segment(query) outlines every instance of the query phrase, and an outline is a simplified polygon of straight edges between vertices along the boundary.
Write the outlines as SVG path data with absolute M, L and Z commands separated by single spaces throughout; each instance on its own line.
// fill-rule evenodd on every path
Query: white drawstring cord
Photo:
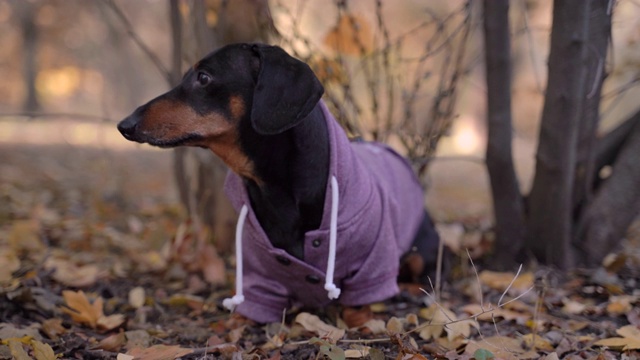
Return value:
M 340 295 L 341 289 L 336 286 L 333 281 L 335 268 L 337 233 L 337 220 L 339 200 L 339 195 L 337 179 L 333 175 L 331 181 L 332 199 L 330 219 L 330 236 L 329 251 L 325 285 L 325 290 L 327 290 L 329 299 L 337 299 Z M 243 287 L 243 265 L 242 242 L 243 231 L 244 225 L 248 211 L 248 207 L 245 203 L 241 209 L 236 228 L 236 245 L 236 294 L 231 298 L 227 298 L 223 300 L 223 306 L 232 312 L 236 306 L 244 302 Z
M 332 175 L 331 181 L 332 199 L 330 225 L 330 237 L 328 261 L 326 275 L 325 286 L 325 290 L 327 290 L 329 299 L 337 299 L 340 295 L 341 289 L 337 288 L 333 281 L 334 279 L 335 262 L 336 254 L 337 230 L 337 221 L 339 197 L 338 185 L 336 177 Z
M 248 211 L 248 207 L 245 203 L 241 209 L 236 229 L 236 237 L 235 241 L 236 249 L 236 286 L 235 284 L 236 294 L 231 298 L 227 298 L 223 300 L 223 306 L 232 312 L 236 306 L 244 302 L 243 287 L 243 264 L 242 241 L 242 237 L 244 225 Z

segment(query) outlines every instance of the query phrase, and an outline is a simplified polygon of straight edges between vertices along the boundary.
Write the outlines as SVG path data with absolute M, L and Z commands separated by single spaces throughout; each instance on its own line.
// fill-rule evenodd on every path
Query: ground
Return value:
M 23 145 L 7 142 L 0 145 L 0 358 L 143 359 L 339 359 L 347 357 L 375 359 L 510 359 L 543 358 L 597 359 L 638 358 L 640 354 L 640 298 L 637 281 L 640 277 L 640 258 L 632 250 L 611 258 L 604 269 L 566 273 L 540 268 L 523 270 L 518 274 L 484 272 L 482 255 L 489 237 L 461 221 L 443 229 L 467 229 L 461 236 L 472 238 L 473 267 L 466 255 L 456 260 L 451 280 L 444 284 L 439 298 L 410 287 L 394 299 L 374 307 L 377 319 L 365 328 L 343 331 L 332 307 L 313 314 L 301 310 L 287 314 L 282 324 L 258 325 L 240 323 L 220 306 L 222 299 L 231 295 L 232 259 L 218 259 L 208 245 L 199 244 L 176 199 L 171 170 L 171 151 L 128 150 L 80 146 L 76 144 Z M 208 266 L 221 263 L 222 269 Z

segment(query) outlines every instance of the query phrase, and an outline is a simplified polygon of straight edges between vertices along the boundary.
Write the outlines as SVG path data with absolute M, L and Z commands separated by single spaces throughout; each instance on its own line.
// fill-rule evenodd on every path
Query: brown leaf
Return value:
M 103 316 L 103 300 L 99 296 L 92 304 L 88 299 L 83 291 L 74 292 L 74 291 L 65 290 L 62 293 L 68 308 L 63 307 L 62 310 L 63 311 L 71 316 L 73 321 L 90 326 L 92 328 L 97 328 L 98 319 Z
M 90 326 L 92 328 L 98 328 L 106 330 L 111 330 L 121 325 L 125 320 L 124 316 L 119 314 L 107 316 L 104 315 L 103 310 L 103 299 L 99 296 L 92 304 L 83 291 L 74 292 L 72 291 L 66 290 L 62 293 L 68 308 L 62 307 L 63 311 L 71 316 L 74 321 L 83 324 Z
M 523 349 L 521 340 L 500 336 L 494 336 L 492 337 L 488 337 L 481 341 L 470 341 L 465 348 L 465 354 L 472 355 L 479 349 L 484 349 L 488 350 L 494 354 L 496 359 L 514 360 L 531 358 L 531 359 L 540 357 L 534 352 L 528 352 Z
M 115 352 L 119 351 L 123 348 L 126 343 L 126 337 L 123 331 L 119 333 L 111 335 L 101 340 L 97 345 L 97 349 L 102 349 L 108 351 Z
M 60 336 L 58 335 L 64 334 L 67 330 L 62 325 L 62 319 L 58 318 L 51 318 L 53 319 L 48 319 L 42 322 L 42 330 L 50 339 L 55 340 Z
M 20 265 L 20 260 L 14 250 L 8 247 L 0 247 L 0 264 L 3 264 L 0 267 L 0 284 L 9 283 L 13 278 L 12 273 L 19 269 Z
M 145 349 L 135 348 L 127 352 L 127 354 L 135 356 L 136 360 L 169 360 L 184 356 L 189 354 L 194 351 L 190 349 L 182 348 L 178 346 L 155 345 Z
M 368 21 L 360 16 L 352 14 L 345 14 L 340 16 L 338 23 L 324 38 L 324 44 L 328 47 L 337 52 L 343 54 L 356 56 L 360 56 L 364 55 L 372 50 L 374 46 L 372 33 Z
M 324 323 L 318 316 L 314 315 L 304 312 L 302 312 L 296 316 L 295 322 L 300 324 L 308 331 L 315 333 L 322 338 L 327 338 L 333 340 L 334 343 L 345 335 L 345 330 L 337 328 L 331 325 Z
M 65 285 L 73 287 L 84 287 L 92 285 L 96 282 L 100 274 L 100 270 L 97 266 L 92 264 L 86 265 L 77 265 L 66 259 L 50 257 L 46 261 L 44 266 L 48 270 L 55 270 L 52 277 L 57 281 Z

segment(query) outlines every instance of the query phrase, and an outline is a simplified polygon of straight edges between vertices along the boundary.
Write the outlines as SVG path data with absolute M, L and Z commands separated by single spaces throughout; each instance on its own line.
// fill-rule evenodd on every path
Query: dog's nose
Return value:
M 134 114 L 129 116 L 120 122 L 117 127 L 120 132 L 126 139 L 131 140 L 135 140 L 136 129 L 138 122 L 138 117 Z

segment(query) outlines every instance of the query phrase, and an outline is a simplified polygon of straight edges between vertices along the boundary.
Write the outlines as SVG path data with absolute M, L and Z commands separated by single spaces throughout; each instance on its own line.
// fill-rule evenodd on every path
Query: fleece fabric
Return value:
M 331 176 L 337 177 L 339 193 L 336 258 L 334 282 L 341 292 L 338 302 L 346 306 L 358 306 L 384 300 L 398 293 L 397 278 L 400 257 L 409 250 L 424 213 L 423 193 L 418 181 L 406 160 L 386 145 L 368 142 L 350 142 L 342 129 L 321 100 L 320 104 L 328 127 L 330 146 L 330 166 L 322 221 L 319 229 L 307 232 L 304 239 L 304 262 L 280 249 L 273 247 L 252 210 L 248 194 L 241 178 L 230 171 L 225 182 L 225 192 L 238 212 L 244 204 L 249 208 L 243 231 L 242 245 L 244 268 L 243 288 L 245 301 L 235 309 L 239 313 L 260 323 L 280 321 L 284 310 L 294 306 L 323 307 L 331 302 L 324 287 L 329 247 L 331 196 Z

